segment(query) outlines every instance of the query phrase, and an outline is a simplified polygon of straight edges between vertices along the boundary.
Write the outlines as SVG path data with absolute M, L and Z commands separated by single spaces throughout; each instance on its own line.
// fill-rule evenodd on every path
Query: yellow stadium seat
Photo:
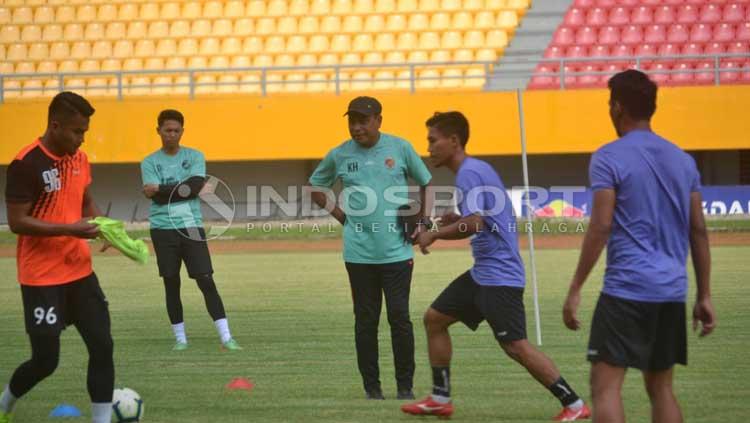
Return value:
M 240 0 L 232 0 L 227 2 L 224 6 L 224 16 L 230 18 L 238 18 L 244 16 L 245 12 L 245 8 L 244 3 Z
M 149 77 L 140 75 L 134 75 L 130 80 L 126 92 L 130 95 L 146 95 L 151 94 L 151 81 Z
M 409 89 L 411 86 L 412 73 L 408 70 L 397 71 L 396 78 L 398 79 L 394 83 L 395 88 L 404 89 Z
M 329 41 L 327 36 L 323 35 L 314 35 L 310 37 L 310 38 L 308 47 L 310 51 L 315 53 L 328 51 L 329 47 Z
M 463 86 L 468 87 L 482 87 L 485 83 L 486 78 L 485 73 L 483 68 L 471 68 L 467 69 L 464 75 L 465 77 Z
M 409 21 L 408 30 L 413 31 L 421 31 L 429 29 L 429 19 L 427 15 L 422 13 L 417 13 L 419 14 L 414 14 L 410 16 Z
M 267 54 L 259 54 L 254 57 L 253 62 L 253 66 L 256 67 L 269 67 L 273 66 L 273 57 Z
M 45 25 L 43 29 L 42 36 L 42 40 L 46 41 L 50 41 L 50 42 L 59 40 L 63 38 L 62 35 L 63 33 L 62 26 L 54 24 L 49 25 Z
M 307 40 L 305 36 L 299 35 L 294 35 L 289 37 L 286 44 L 286 51 L 293 53 L 304 53 L 307 49 Z
M 405 16 L 401 14 L 394 14 L 388 16 L 386 22 L 386 30 L 388 31 L 399 32 L 405 30 L 407 27 L 407 22 Z
M 384 61 L 382 53 L 374 52 L 365 53 L 362 62 L 364 64 L 375 64 L 379 65 L 384 63 Z
M 93 22 L 86 25 L 84 33 L 84 38 L 91 41 L 100 40 L 105 36 L 105 26 L 97 22 Z
M 61 24 L 75 21 L 75 8 L 70 6 L 60 6 L 56 8 L 55 22 Z
M 250 18 L 240 18 L 235 21 L 234 26 L 233 35 L 238 36 L 245 36 L 254 34 L 255 29 L 254 25 L 254 21 Z
M 497 26 L 502 29 L 507 29 L 511 30 L 516 28 L 518 25 L 518 15 L 512 11 L 507 10 L 499 12 L 497 22 Z
M 326 33 L 333 33 L 341 31 L 341 22 L 339 16 L 326 16 L 322 18 L 321 27 L 321 32 Z
M 505 9 L 506 7 L 506 0 L 486 0 L 485 7 L 486 10 L 491 10 L 495 11 Z
M 261 92 L 260 81 L 260 76 L 256 73 L 252 73 L 241 76 L 240 80 L 240 84 L 239 91 L 245 93 L 257 93 Z
M 127 38 L 132 39 L 140 39 L 146 36 L 147 31 L 147 27 L 145 22 L 139 21 L 133 21 L 128 24 Z
M 407 60 L 407 62 L 412 63 L 425 63 L 429 61 L 429 57 L 427 51 L 415 50 L 410 52 L 409 52 Z
M 156 48 L 153 40 L 138 40 L 135 45 L 135 49 L 134 53 L 136 57 L 149 57 L 155 55 Z
M 38 64 L 37 68 L 37 72 L 40 73 L 53 73 L 57 72 L 57 63 L 53 61 L 43 61 Z
M 120 71 L 122 66 L 120 61 L 116 59 L 106 59 L 102 61 L 101 68 L 102 71 Z
M 356 91 L 362 91 L 372 89 L 372 85 L 373 83 L 372 78 L 372 74 L 366 71 L 357 71 L 352 74 L 351 81 L 350 89 Z
M 493 49 L 479 49 L 476 53 L 476 60 L 478 61 L 495 62 L 498 58 L 497 51 Z
M 117 19 L 118 11 L 116 4 L 101 4 L 97 11 L 97 21 L 104 23 L 115 20 Z
M 300 33 L 305 34 L 312 34 L 318 32 L 318 18 L 314 16 L 304 16 L 300 18 L 299 25 L 298 29 Z
M 16 64 L 14 73 L 21 74 L 26 74 L 35 73 L 36 71 L 34 64 L 30 62 L 22 62 Z
M 210 58 L 208 65 L 209 68 L 214 69 L 228 68 L 230 63 L 228 58 L 225 56 L 214 56 Z
M 169 24 L 165 21 L 154 21 L 149 24 L 148 29 L 148 38 L 159 39 L 164 38 L 169 36 Z
M 134 48 L 132 42 L 128 40 L 119 40 L 115 42 L 113 50 L 113 56 L 117 58 L 128 58 L 132 56 L 134 52 Z
M 385 27 L 385 20 L 384 16 L 380 15 L 370 15 L 366 17 L 364 25 L 364 31 L 366 32 L 375 33 L 383 31 Z
M 348 33 L 357 33 L 362 31 L 363 26 L 362 17 L 355 15 L 350 15 L 343 18 L 343 26 L 342 31 Z
M 418 79 L 416 83 L 417 88 L 437 88 L 440 84 L 440 72 L 435 69 L 427 69 L 419 71 L 418 75 Z
M 337 34 L 331 37 L 331 51 L 341 53 L 345 52 L 350 51 L 351 47 L 351 41 L 349 36 L 344 34 Z
M 431 12 L 436 11 L 440 9 L 440 4 L 439 0 L 419 0 L 419 10 L 423 12 Z
M 279 67 L 291 67 L 295 66 L 295 57 L 290 54 L 279 54 L 274 59 L 274 66 Z
M 218 54 L 220 49 L 220 41 L 216 38 L 205 38 L 201 40 L 199 50 L 199 54 L 209 56 Z
M 21 31 L 21 41 L 26 42 L 33 42 L 41 40 L 41 30 L 40 26 L 36 25 L 24 25 Z
M 266 14 L 270 16 L 283 16 L 287 14 L 287 0 L 269 0 L 267 5 Z M 256 1 L 252 0 L 250 1 Z
M 530 5 L 530 0 L 507 0 L 507 6 L 508 8 L 516 10 L 523 14 L 529 7 Z
M 9 23 L 12 21 L 11 17 L 11 13 L 7 7 L 0 6 L 0 24 L 4 25 Z
M 265 1 L 263 0 L 251 0 L 247 3 L 246 10 L 246 15 L 252 17 L 257 17 L 264 16 L 266 12 Z
M 451 54 L 449 51 L 445 50 L 435 50 L 430 53 L 430 62 L 443 63 L 452 61 L 451 60 Z
M 399 64 L 406 63 L 407 61 L 405 56 L 403 52 L 397 51 L 392 51 L 388 53 L 387 52 L 385 59 L 385 63 L 390 64 Z
M 144 20 L 152 20 L 159 19 L 160 15 L 159 4 L 154 2 L 148 2 L 141 4 L 139 12 L 139 19 Z
M 52 96 L 62 91 L 60 84 L 59 79 L 55 78 L 56 79 L 49 79 L 45 81 L 44 86 L 44 96 Z
M 22 88 L 22 97 L 39 97 L 43 95 L 43 85 L 42 81 L 37 79 L 31 80 L 24 80 Z
M 289 7 L 288 13 L 291 15 L 298 16 L 306 15 L 309 10 L 308 0 L 291 0 Z
M 1 63 L 0 61 L 0 74 L 12 74 L 14 71 L 14 67 L 12 63 L 6 61 L 2 61 Z
M 319 72 L 308 74 L 305 86 L 305 91 L 310 92 L 320 92 L 329 89 L 329 84 L 328 77 L 325 73 Z
M 131 21 L 138 18 L 138 8 L 135 4 L 131 3 L 124 3 L 119 6 L 118 12 L 118 20 L 125 21 Z
M 156 55 L 162 57 L 168 57 L 177 54 L 177 42 L 173 39 L 165 38 L 167 39 L 160 39 L 157 44 L 156 49 Z
M 189 75 L 178 75 L 173 78 L 173 84 L 169 91 L 170 94 L 185 94 L 189 93 L 190 87 L 189 89 L 190 82 Z
M 33 22 L 33 13 L 31 7 L 18 7 L 14 9 L 13 8 L 12 21 L 15 24 L 28 24 Z
M 351 0 L 332 0 L 332 13 L 339 15 L 347 15 L 352 13 L 352 7 Z
M 475 15 L 474 24 L 474 28 L 479 29 L 489 29 L 495 27 L 495 16 L 493 12 L 489 11 L 480 11 Z
M 190 22 L 182 20 L 177 21 L 173 21 L 170 25 L 170 30 L 169 35 L 172 37 L 184 37 L 190 34 Z
M 97 10 L 95 6 L 89 5 L 82 5 L 77 8 L 76 18 L 78 22 L 91 22 L 96 20 L 97 16 Z
M 467 48 L 480 48 L 484 46 L 485 42 L 484 33 L 481 31 L 476 30 L 472 30 L 464 33 L 463 42 L 463 46 Z
M 212 35 L 219 37 L 228 36 L 233 35 L 233 24 L 231 20 L 227 19 L 218 19 L 213 22 L 212 29 Z
M 269 53 L 282 53 L 285 49 L 285 41 L 284 37 L 280 36 L 270 36 L 266 38 L 265 45 L 265 51 Z
M 304 67 L 313 66 L 317 65 L 317 57 L 313 54 L 308 54 L 310 53 L 306 54 L 303 54 L 299 55 L 296 62 L 297 66 Z
M 81 25 L 75 23 L 71 23 L 64 26 L 63 39 L 72 41 L 75 40 L 81 40 L 83 37 L 83 29 Z
M 80 64 L 79 71 L 82 72 L 98 72 L 100 69 L 100 65 L 98 61 L 96 60 L 82 60 Z
M 0 61 L 4 61 L 5 59 L 6 52 L 5 47 L 5 45 L 0 44 Z M 1 70 L 0 73 L 2 73 Z
M 161 7 L 160 14 L 160 18 L 170 20 L 177 19 L 181 16 L 181 12 L 180 3 L 171 2 L 169 3 L 163 3 Z
M 440 48 L 440 35 L 436 32 L 427 31 L 420 34 L 419 41 L 419 49 L 429 50 L 433 49 Z
M 202 17 L 202 4 L 198 1 L 189 1 L 191 2 L 184 3 L 182 7 L 181 17 L 187 19 L 196 19 Z
M 231 55 L 240 54 L 242 51 L 242 42 L 239 38 L 229 37 L 222 40 L 221 49 L 221 53 L 227 55 Z
M 211 21 L 206 19 L 199 19 L 192 22 L 191 29 L 191 35 L 194 36 L 201 37 L 210 35 L 212 30 L 211 25 Z
M 260 52 L 263 50 L 263 42 L 261 38 L 256 36 L 246 38 L 243 42 L 243 53 L 248 54 L 252 54 Z
M 380 51 L 388 51 L 392 50 L 396 48 L 396 44 L 395 37 L 393 33 L 380 33 L 376 35 L 375 44 L 375 50 Z
M 441 5 L 441 9 L 444 11 L 448 11 L 461 10 L 462 5 L 461 4 L 461 0 L 442 0 Z
M 318 61 L 319 65 L 324 66 L 330 66 L 339 64 L 339 59 L 337 54 L 329 53 L 324 53 L 319 56 Z
M 297 33 L 297 19 L 292 16 L 286 16 L 278 19 L 277 32 L 283 34 L 292 34 Z
M 128 58 L 123 61 L 122 70 L 125 71 L 142 70 L 143 68 L 143 62 L 141 59 L 137 58 Z
M 283 75 L 271 73 L 266 75 L 266 83 L 265 88 L 267 93 L 274 93 L 281 92 L 283 88 Z
M 430 22 L 430 28 L 433 30 L 445 30 L 451 28 L 452 24 L 451 23 L 451 16 L 446 13 L 436 13 L 431 16 Z
M 460 69 L 452 68 L 448 68 L 443 71 L 441 77 L 440 86 L 447 88 L 453 88 L 460 87 L 463 82 L 463 74 Z
M 165 68 L 168 69 L 183 69 L 187 67 L 186 61 L 184 57 L 174 56 L 170 57 L 168 57 L 165 63 Z
M 7 60 L 14 61 L 26 60 L 27 56 L 27 46 L 24 44 L 16 43 L 9 46 L 6 54 Z
M 356 34 L 353 39 L 353 51 L 358 52 L 365 52 L 369 51 L 373 49 L 373 40 L 371 34 Z
M 207 67 L 208 63 L 206 58 L 201 56 L 193 56 L 188 59 L 187 67 L 190 69 L 202 69 Z
M 397 44 L 397 49 L 402 50 L 412 50 L 416 48 L 418 39 L 415 33 L 407 32 L 403 32 L 398 35 Z
M 19 26 L 11 25 L 4 25 L 0 30 L 0 42 L 4 43 L 8 43 L 20 41 L 20 31 Z
M 152 94 L 168 94 L 172 93 L 173 84 L 171 76 L 159 75 L 160 76 L 155 76 L 152 82 L 151 91 Z
M 452 28 L 457 30 L 461 30 L 465 29 L 472 28 L 474 24 L 472 15 L 468 12 L 459 12 L 453 15 L 452 24 Z
M 276 32 L 276 22 L 274 18 L 263 17 L 257 20 L 255 25 L 256 29 L 255 28 L 256 33 L 262 35 L 271 34 Z
M 87 42 L 74 42 L 71 47 L 71 57 L 77 59 L 84 59 L 90 57 L 91 53 L 91 45 Z
M 476 11 L 484 9 L 484 0 L 464 0 L 463 3 L 463 10 L 470 11 Z
M 231 67 L 236 68 L 244 68 L 251 67 L 252 63 L 249 57 L 250 56 L 240 55 L 236 55 L 238 56 L 233 56 L 231 62 Z
M 203 6 L 202 16 L 206 18 L 218 18 L 224 16 L 223 4 L 220 1 L 212 0 L 206 2 Z
M 354 0 L 353 12 L 359 14 L 368 14 L 373 13 L 374 9 L 373 2 L 372 0 Z
M 105 59 L 111 57 L 113 52 L 112 46 L 109 41 L 95 41 L 92 47 L 92 57 L 99 59 Z
M 395 86 L 395 75 L 393 71 L 387 70 L 383 70 L 375 72 L 373 79 L 373 88 L 378 90 L 382 90 L 393 89 Z
M 56 42 L 51 44 L 50 49 L 50 58 L 54 60 L 60 60 L 68 58 L 70 55 L 70 51 L 69 44 L 65 42 Z
M 50 23 L 54 21 L 54 12 L 52 8 L 45 6 L 40 6 L 35 8 L 33 21 L 38 24 L 46 23 Z
M 393 13 L 396 9 L 396 0 L 376 0 L 375 7 L 375 13 Z
M 217 92 L 222 93 L 233 93 L 237 91 L 239 79 L 237 75 L 229 74 L 222 74 L 218 76 L 217 83 Z
M 398 0 L 397 10 L 400 12 L 405 12 L 407 13 L 419 11 L 417 3 L 417 0 Z
M 311 15 L 327 15 L 330 11 L 330 0 L 311 0 L 310 11 Z
M 506 32 L 503 30 L 491 30 L 487 32 L 485 38 L 486 46 L 496 48 L 505 48 L 508 43 L 508 38 Z
M 58 68 L 58 72 L 65 73 L 69 73 L 76 72 L 79 70 L 78 66 L 78 62 L 75 60 L 64 60 L 59 63 Z

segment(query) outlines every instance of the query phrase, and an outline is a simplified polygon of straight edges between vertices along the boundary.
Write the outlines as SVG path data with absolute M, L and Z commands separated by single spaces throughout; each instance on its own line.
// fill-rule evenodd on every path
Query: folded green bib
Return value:
M 150 254 L 147 245 L 141 240 L 135 240 L 131 239 L 124 229 L 124 225 L 122 221 L 117 220 L 101 216 L 93 219 L 89 223 L 98 225 L 100 233 L 99 237 L 105 240 L 129 258 L 142 264 L 146 263 Z

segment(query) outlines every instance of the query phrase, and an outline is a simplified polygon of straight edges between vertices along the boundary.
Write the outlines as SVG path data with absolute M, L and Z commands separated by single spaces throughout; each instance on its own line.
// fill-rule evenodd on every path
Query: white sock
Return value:
M 576 411 L 581 409 L 585 403 L 580 399 L 575 402 L 571 404 L 568 405 L 567 408 L 571 409 Z
M 172 325 L 173 332 L 177 342 L 180 343 L 187 343 L 187 340 L 185 330 L 185 326 L 184 322 L 181 323 Z
M 8 413 L 12 412 L 14 406 L 18 398 L 13 395 L 10 391 L 9 386 L 6 386 L 3 391 L 0 397 L 0 412 L 4 413 Z
M 232 337 L 229 329 L 228 322 L 226 318 L 222 318 L 215 321 L 214 323 L 221 339 L 221 343 L 225 343 L 232 339 Z
M 112 403 L 92 403 L 92 423 L 111 423 Z
M 432 400 L 438 403 L 442 404 L 446 404 L 451 402 L 451 398 L 440 395 L 431 394 L 431 396 Z

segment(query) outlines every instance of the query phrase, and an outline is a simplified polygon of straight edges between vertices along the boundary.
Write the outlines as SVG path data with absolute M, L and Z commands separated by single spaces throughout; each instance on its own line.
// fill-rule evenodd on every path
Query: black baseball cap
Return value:
M 351 113 L 355 113 L 367 116 L 377 115 L 381 114 L 382 110 L 382 106 L 378 100 L 372 97 L 365 96 L 361 96 L 352 100 L 349 104 L 347 112 L 343 115 L 345 116 Z

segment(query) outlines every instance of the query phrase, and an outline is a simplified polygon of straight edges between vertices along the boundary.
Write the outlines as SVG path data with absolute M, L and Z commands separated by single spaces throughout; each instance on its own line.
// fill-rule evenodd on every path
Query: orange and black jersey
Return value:
M 78 222 L 82 217 L 83 201 L 86 188 L 91 182 L 90 166 L 86 155 L 79 149 L 74 155 L 56 156 L 46 149 L 38 138 L 34 143 L 22 149 L 9 166 L 7 172 L 7 181 L 5 196 L 7 203 L 32 203 L 31 216 L 46 222 L 68 224 Z M 45 237 L 20 235 L 18 239 L 17 250 L 18 279 L 21 284 L 38 286 L 63 284 L 75 281 L 89 275 L 92 271 L 90 247 L 84 239 L 66 236 Z

